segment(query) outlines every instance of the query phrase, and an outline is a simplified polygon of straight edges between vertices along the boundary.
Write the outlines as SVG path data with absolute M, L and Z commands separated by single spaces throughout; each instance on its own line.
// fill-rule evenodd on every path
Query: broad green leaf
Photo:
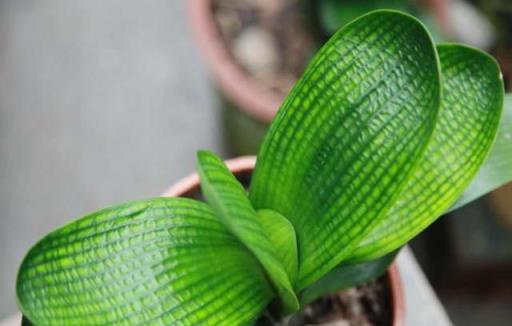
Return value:
M 250 199 L 256 209 L 272 209 L 286 217 L 293 223 L 299 245 L 299 269 L 296 289 L 302 289 L 324 275 L 348 256 L 353 248 L 384 215 L 399 193 L 426 146 L 434 127 L 440 100 L 439 62 L 432 40 L 422 24 L 411 16 L 391 11 L 378 11 L 369 14 L 347 25 L 334 35 L 313 59 L 306 71 L 286 99 L 275 118 L 261 148 L 250 189 Z
M 399 251 L 396 251 L 383 256 L 377 259 L 366 262 L 347 264 L 342 264 L 336 267 L 327 274 L 304 290 L 300 298 L 302 307 L 320 297 L 337 292 L 341 290 L 356 286 L 377 278 L 385 272 L 391 264 Z
M 374 230 L 365 238 L 351 256 L 356 260 L 364 260 L 376 258 L 401 246 L 429 225 L 451 206 L 469 184 L 486 158 L 496 136 L 503 105 L 503 83 L 498 65 L 490 56 L 478 50 L 459 45 L 450 44 L 437 46 L 441 61 L 443 81 L 443 94 L 442 105 L 437 124 L 427 150 L 396 203 Z
M 252 322 L 273 298 L 274 294 L 257 260 L 221 223 L 206 204 L 188 199 L 178 198 L 160 198 L 124 204 L 96 212 L 51 233 L 34 246 L 23 261 L 17 279 L 17 293 L 19 306 L 24 315 L 36 325 L 196 325 L 200 324 L 217 325 L 243 325 Z
M 269 278 L 276 289 L 283 305 L 283 312 L 293 312 L 299 310 L 299 304 L 290 279 L 273 246 L 248 198 L 245 190 L 229 170 L 223 161 L 214 154 L 206 151 L 198 151 L 198 169 L 200 177 L 202 191 L 207 201 L 225 226 L 255 255 L 267 273 Z
M 493 147 L 487 159 L 470 185 L 452 207 L 447 211 L 452 211 L 500 187 L 507 183 L 512 181 L 512 94 L 505 94 L 504 110 L 498 133 Z
M 298 259 L 296 237 L 295 232 L 290 221 L 275 211 L 265 209 L 257 211 L 258 218 L 268 237 L 275 249 L 277 257 L 282 263 L 290 279 L 294 280 L 297 272 L 298 264 L 297 257 Z

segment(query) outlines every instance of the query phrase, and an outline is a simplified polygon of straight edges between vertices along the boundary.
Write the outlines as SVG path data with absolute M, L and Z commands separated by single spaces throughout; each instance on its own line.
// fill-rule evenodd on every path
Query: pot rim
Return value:
M 404 298 L 400 275 L 396 261 L 391 265 L 386 273 L 386 277 L 388 281 L 391 296 L 392 324 L 394 326 L 404 326 L 405 312 Z M 200 187 L 200 181 L 198 173 L 192 173 L 179 181 L 165 191 L 162 195 L 162 197 L 176 197 L 181 196 L 199 191 Z M 234 174 L 241 174 L 253 171 L 256 163 L 256 156 L 243 156 L 227 160 L 225 162 L 229 169 Z

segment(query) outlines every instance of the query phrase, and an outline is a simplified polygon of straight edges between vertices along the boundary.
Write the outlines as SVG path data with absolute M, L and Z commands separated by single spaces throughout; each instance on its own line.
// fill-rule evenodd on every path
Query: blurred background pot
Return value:
M 238 1 L 226 0 L 188 0 L 189 17 L 198 46 L 211 72 L 215 86 L 219 94 L 219 104 L 224 125 L 225 140 L 231 153 L 235 155 L 255 154 L 269 124 L 284 98 L 302 72 L 315 51 L 335 29 L 333 20 L 338 19 L 341 25 L 347 19 L 351 19 L 351 14 L 333 18 L 324 12 L 334 12 L 329 7 L 353 2 L 354 6 L 363 2 L 328 0 L 324 1 L 274 0 L 261 1 L 245 0 Z M 415 11 L 433 30 L 437 26 L 447 29 L 444 0 L 424 0 L 426 10 Z M 375 2 L 383 2 L 382 7 L 392 3 L 395 8 L 405 9 L 395 3 L 406 3 L 408 8 L 416 8 L 416 1 L 398 0 L 367 0 L 368 4 L 351 11 L 358 16 L 361 10 L 370 10 L 379 6 Z M 431 12 L 433 19 L 427 18 L 427 12 Z M 342 7 L 336 11 L 345 12 Z
M 403 294 L 399 272 L 396 263 L 393 263 L 384 276 L 378 280 L 385 283 L 387 298 L 382 298 L 386 303 L 390 311 L 384 312 L 384 315 L 389 317 L 390 320 L 385 322 L 386 325 L 399 326 L 404 326 L 404 319 L 405 309 Z M 197 173 L 193 173 L 179 181 L 164 192 L 162 196 L 167 197 L 179 197 L 202 198 L 200 187 L 200 181 Z M 241 183 L 245 185 L 249 185 L 251 176 L 255 165 L 256 160 L 256 156 L 245 156 L 226 161 L 227 166 L 230 170 Z M 328 325 L 334 325 L 335 320 L 331 320 Z M 348 292 L 353 291 L 353 289 L 349 289 L 342 292 Z

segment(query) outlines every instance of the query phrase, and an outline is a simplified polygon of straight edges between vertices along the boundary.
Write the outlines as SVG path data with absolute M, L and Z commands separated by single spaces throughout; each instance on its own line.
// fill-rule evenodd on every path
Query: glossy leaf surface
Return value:
M 293 312 L 300 308 L 290 279 L 267 234 L 249 200 L 246 191 L 229 170 L 223 161 L 214 154 L 206 151 L 199 151 L 198 156 L 198 169 L 201 181 L 201 189 L 207 201 L 227 228 L 256 256 L 266 271 L 268 276 L 277 290 L 284 306 L 284 311 Z
M 503 83 L 498 65 L 490 56 L 478 50 L 459 45 L 439 45 L 438 50 L 441 62 L 443 81 L 443 92 L 442 105 L 435 130 L 426 152 L 394 205 L 387 215 L 350 256 L 357 260 L 364 260 L 378 257 L 401 246 L 428 226 L 450 207 L 470 183 L 488 154 L 497 132 L 503 105 Z
M 179 198 L 159 198 L 151 200 L 130 203 L 103 210 L 85 217 L 51 233 L 32 248 L 24 260 L 19 272 L 17 283 L 18 303 L 23 313 L 36 325 L 154 325 L 242 325 L 253 321 L 274 296 L 271 288 L 257 260 L 219 221 L 205 203 Z
M 250 190 L 250 198 L 256 209 L 272 209 L 287 217 L 294 225 L 299 245 L 299 270 L 297 288 L 302 289 L 324 275 L 349 255 L 352 248 L 383 216 L 400 191 L 426 146 L 434 127 L 440 100 L 439 69 L 437 56 L 431 38 L 421 23 L 411 16 L 389 11 L 378 11 L 365 16 L 347 25 L 334 35 L 315 57 L 305 73 L 286 99 L 274 120 L 260 151 Z
M 452 207 L 448 211 L 454 210 L 494 190 L 507 183 L 512 181 L 512 94 L 507 94 L 505 98 L 503 114 L 496 140 L 489 156 L 470 185 Z
M 257 212 L 258 218 L 273 246 L 277 257 L 282 263 L 291 280 L 295 279 L 298 267 L 298 260 L 296 236 L 293 226 L 285 217 L 274 211 L 270 210 L 261 210 Z

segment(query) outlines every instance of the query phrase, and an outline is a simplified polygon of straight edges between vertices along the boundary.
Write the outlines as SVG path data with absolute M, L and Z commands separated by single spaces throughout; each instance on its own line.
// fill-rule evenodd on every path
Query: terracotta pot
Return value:
M 211 0 L 188 0 L 188 15 L 196 42 L 212 74 L 213 80 L 221 95 L 221 105 L 225 140 L 233 154 L 239 155 L 256 153 L 266 131 L 267 124 L 271 121 L 283 99 L 283 96 L 264 87 L 257 82 L 235 62 L 220 33 L 213 14 Z
M 252 117 L 265 122 L 270 122 L 277 110 L 282 100 L 282 96 L 259 85 L 233 60 L 232 56 L 223 39 L 214 19 L 211 0 L 188 0 L 188 11 L 189 17 L 197 43 L 213 75 L 214 80 L 218 85 L 222 94 L 244 112 Z
M 400 277 L 397 266 L 395 261 L 388 270 L 386 275 L 388 280 L 391 297 L 392 314 L 392 326 L 403 326 L 405 310 L 403 294 Z M 200 181 L 197 173 L 193 173 L 179 181 L 162 194 L 163 197 L 196 197 L 200 192 Z M 236 177 L 243 183 L 248 183 L 255 165 L 256 160 L 256 156 L 245 156 L 225 161 L 227 166 Z
M 188 14 L 194 37 L 212 75 L 214 81 L 221 94 L 224 125 L 225 125 L 226 141 L 235 155 L 250 154 L 255 154 L 264 135 L 268 125 L 274 116 L 283 100 L 284 96 L 263 86 L 255 80 L 235 62 L 221 35 L 214 18 L 211 0 L 188 0 Z M 445 0 L 425 0 L 435 16 L 437 22 L 443 30 L 447 30 Z
M 435 17 L 435 22 L 439 25 L 441 30 L 449 36 L 452 32 L 452 28 L 449 21 L 448 16 L 448 3 L 452 0 L 424 0 L 426 7 L 428 7 Z

